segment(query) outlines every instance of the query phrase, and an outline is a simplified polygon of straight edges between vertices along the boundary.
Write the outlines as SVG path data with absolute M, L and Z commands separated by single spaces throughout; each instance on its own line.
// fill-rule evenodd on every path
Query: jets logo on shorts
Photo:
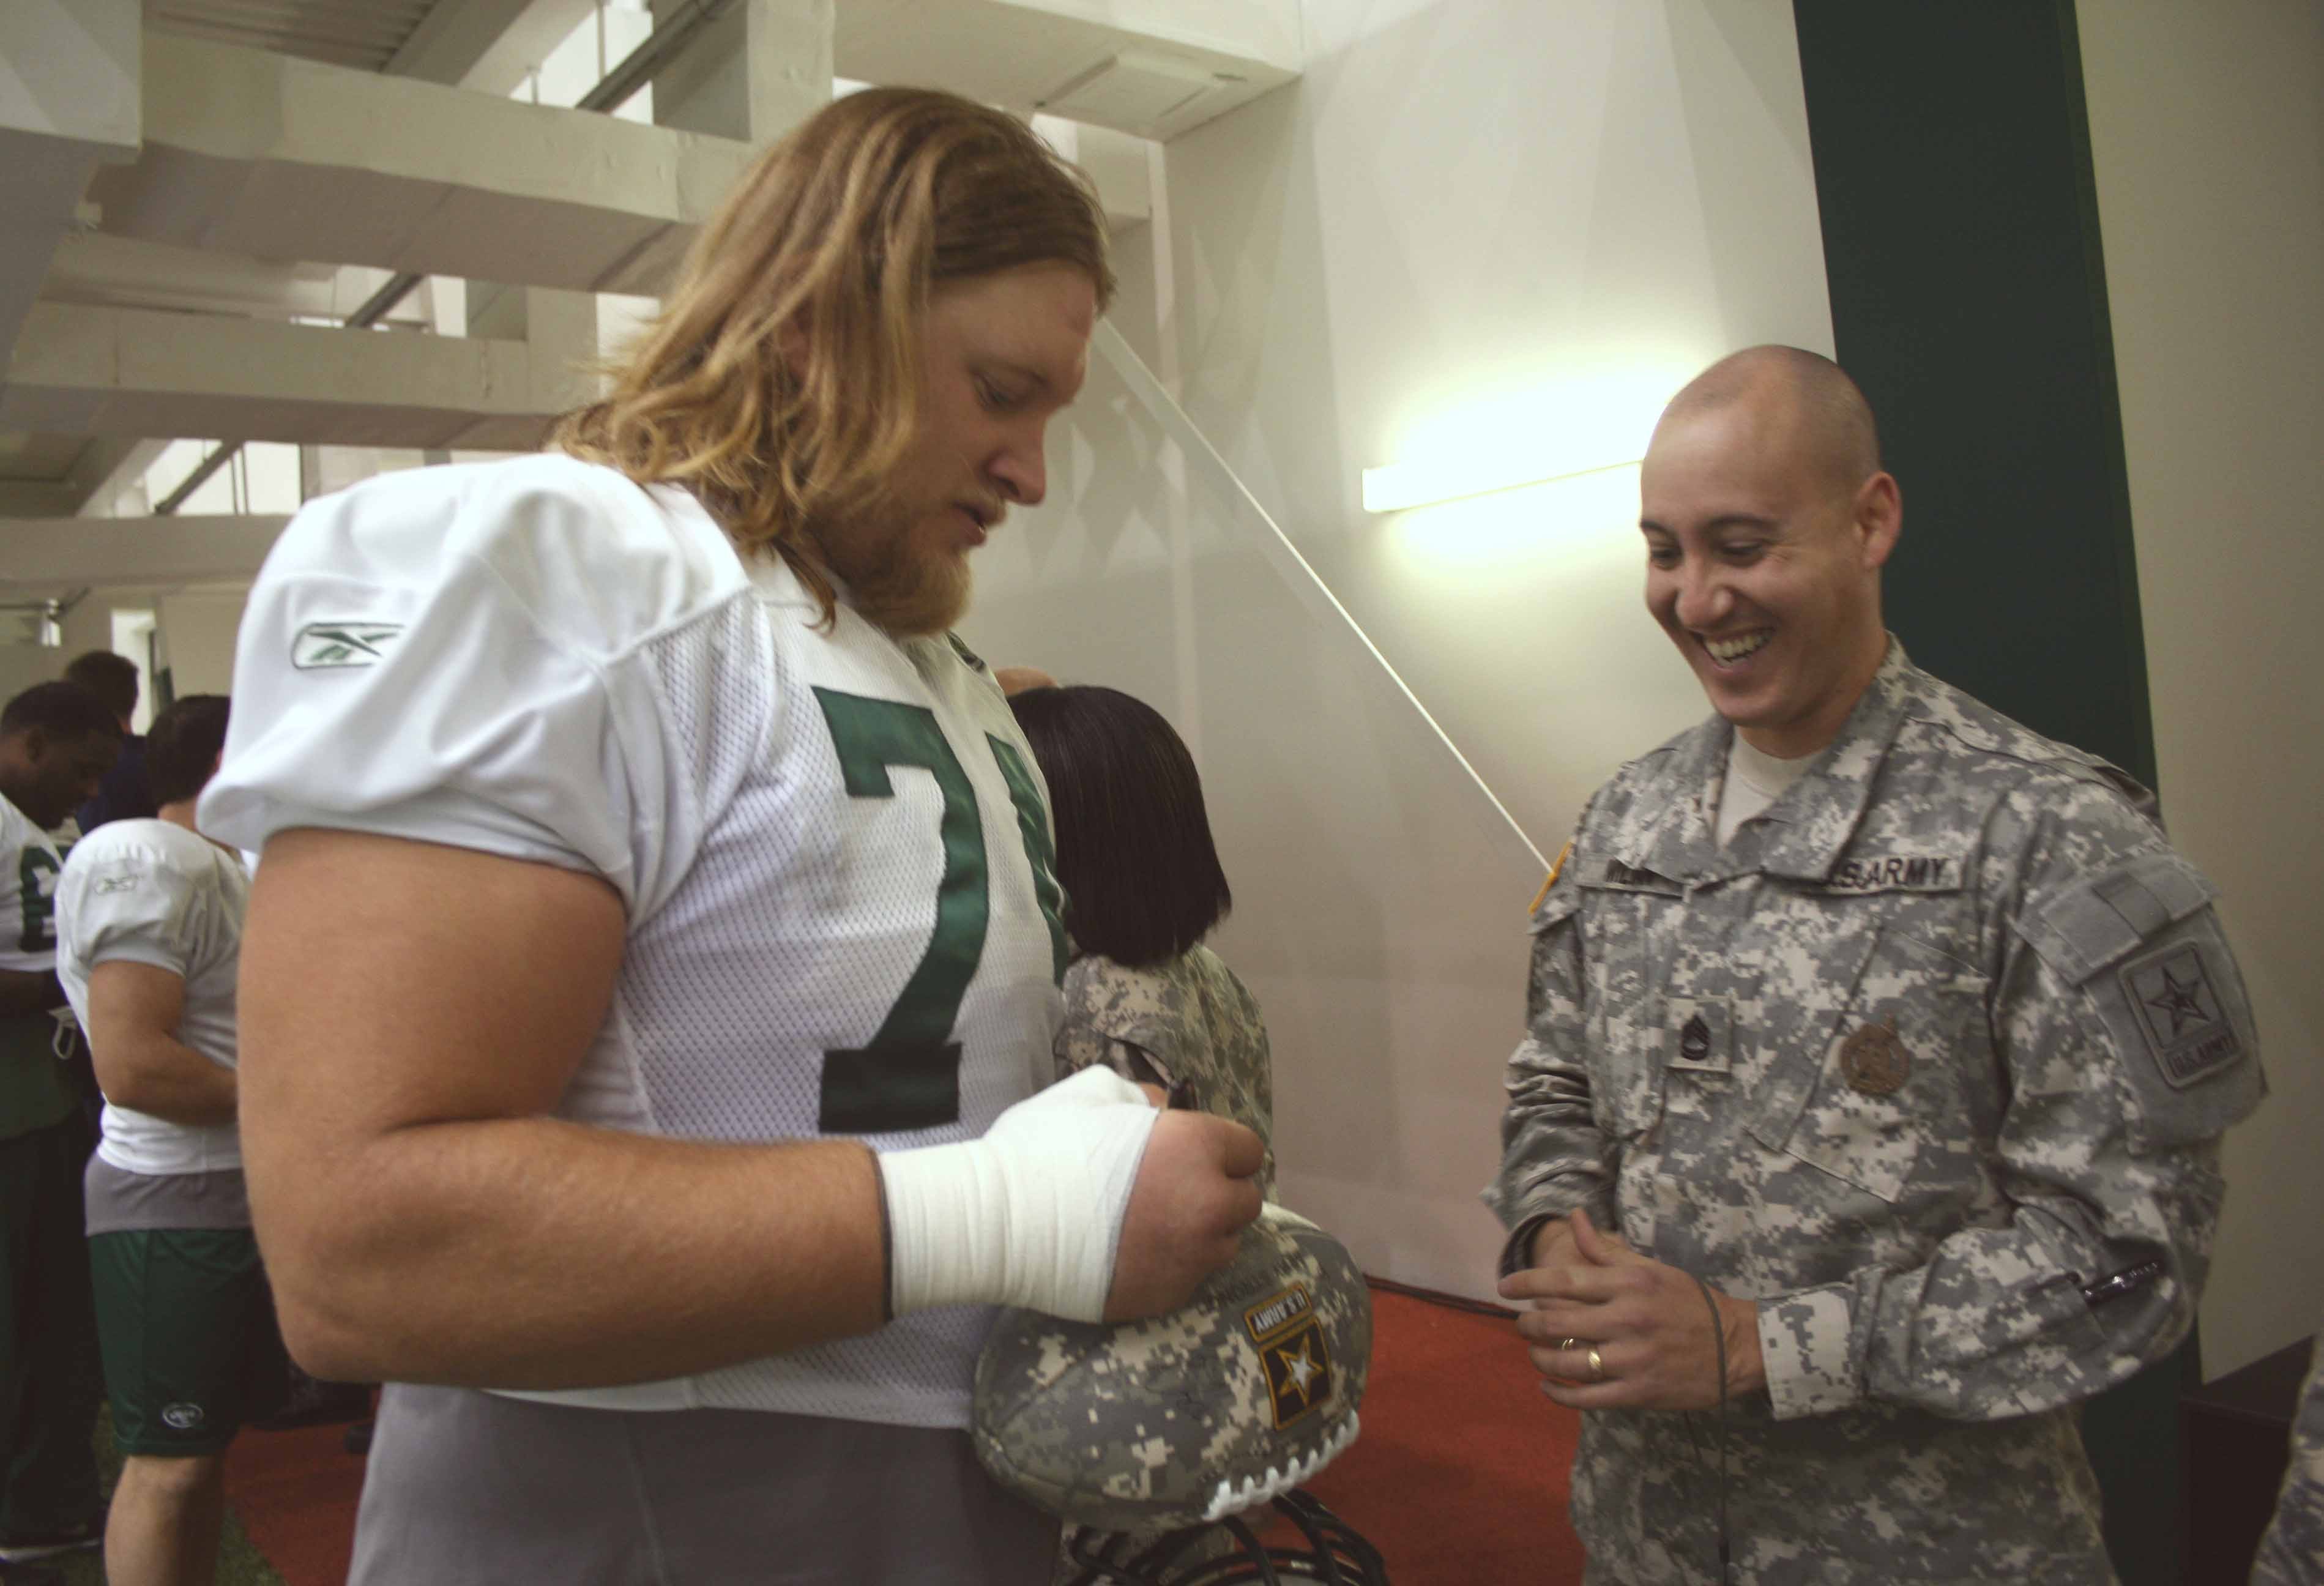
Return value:
M 1332 1367 L 1323 1329 L 1307 1286 L 1296 1284 L 1244 1312 L 1244 1324 L 1259 1349 L 1268 1382 L 1274 1425 L 1279 1432 L 1329 1399 L 1333 1392 Z
M 402 624 L 364 622 L 312 622 L 300 629 L 293 641 L 291 662 L 296 669 L 323 669 L 372 666 L 383 658 L 388 647 L 402 633 Z
M 189 1402 L 176 1402 L 164 1406 L 161 1412 L 161 1420 L 172 1429 L 182 1431 L 191 1430 L 200 1425 L 205 1417 L 205 1412 L 200 1406 Z

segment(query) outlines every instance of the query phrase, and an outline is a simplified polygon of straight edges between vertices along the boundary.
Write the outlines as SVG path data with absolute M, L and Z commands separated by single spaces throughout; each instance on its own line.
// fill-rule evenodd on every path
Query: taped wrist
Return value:
M 978 1140 L 882 1154 L 878 1157 L 890 1234 L 890 1297 L 892 1315 L 949 1304 L 999 1304 L 1082 1321 L 1100 1321 L 1111 1284 L 1123 1216 L 1157 1113 L 1137 1086 L 1103 1068 L 1093 1067 L 1010 1108 Z

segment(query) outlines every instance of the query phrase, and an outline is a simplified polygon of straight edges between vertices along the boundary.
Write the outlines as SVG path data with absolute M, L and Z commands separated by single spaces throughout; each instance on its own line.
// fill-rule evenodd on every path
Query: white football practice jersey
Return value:
M 36 973 L 51 970 L 55 964 L 54 894 L 64 861 L 55 843 L 5 797 L 0 797 L 0 970 Z
M 96 965 L 116 959 L 142 963 L 179 974 L 186 985 L 177 1038 L 212 1061 L 231 1069 L 236 1058 L 235 990 L 239 947 L 250 883 L 238 855 L 179 826 L 157 818 L 111 821 L 76 844 L 67 861 L 57 890 L 58 975 L 84 1031 L 89 1030 L 89 977 Z M 116 1105 L 107 1099 L 98 1154 L 124 1172 L 172 1176 L 239 1168 L 238 1133 L 233 1124 L 198 1126 L 178 1123 Z
M 620 891 L 629 931 L 613 1006 L 560 1108 L 567 1118 L 615 1129 L 730 1142 L 853 1135 L 882 1150 L 973 1139 L 1047 1078 L 1064 953 L 1044 788 L 1003 697 L 982 667 L 949 639 L 894 640 L 843 604 L 828 630 L 812 596 L 777 559 L 746 564 L 691 495 L 563 456 L 385 475 L 304 509 L 270 555 L 241 628 L 226 761 L 199 806 L 203 830 L 251 849 L 285 827 L 333 827 L 416 838 L 595 872 Z M 986 1309 L 957 1308 L 907 1316 L 871 1335 L 675 1381 L 538 1397 L 608 1406 L 757 1408 L 911 1425 L 964 1426 Z M 506 943 L 500 973 L 528 973 L 521 940 Z

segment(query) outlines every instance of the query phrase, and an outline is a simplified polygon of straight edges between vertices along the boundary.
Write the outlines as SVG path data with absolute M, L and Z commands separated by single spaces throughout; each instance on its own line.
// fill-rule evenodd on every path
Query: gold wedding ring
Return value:
M 1572 1336 L 1568 1336 L 1560 1341 L 1558 1347 L 1563 1352 L 1572 1352 L 1579 1350 L 1582 1346 L 1579 1340 Z
M 1592 1382 L 1602 1382 L 1607 1379 L 1600 1352 L 1595 1346 L 1588 1350 L 1587 1360 Z

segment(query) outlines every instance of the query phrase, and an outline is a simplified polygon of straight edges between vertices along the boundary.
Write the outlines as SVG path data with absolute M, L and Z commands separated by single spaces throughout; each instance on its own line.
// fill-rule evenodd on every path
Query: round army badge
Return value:
M 1868 1024 L 1847 1037 L 1840 1047 L 1840 1061 L 1843 1077 L 1851 1088 L 1867 1095 L 1884 1096 L 1898 1091 L 1910 1076 L 1911 1055 L 1893 1028 L 1882 1024 Z

